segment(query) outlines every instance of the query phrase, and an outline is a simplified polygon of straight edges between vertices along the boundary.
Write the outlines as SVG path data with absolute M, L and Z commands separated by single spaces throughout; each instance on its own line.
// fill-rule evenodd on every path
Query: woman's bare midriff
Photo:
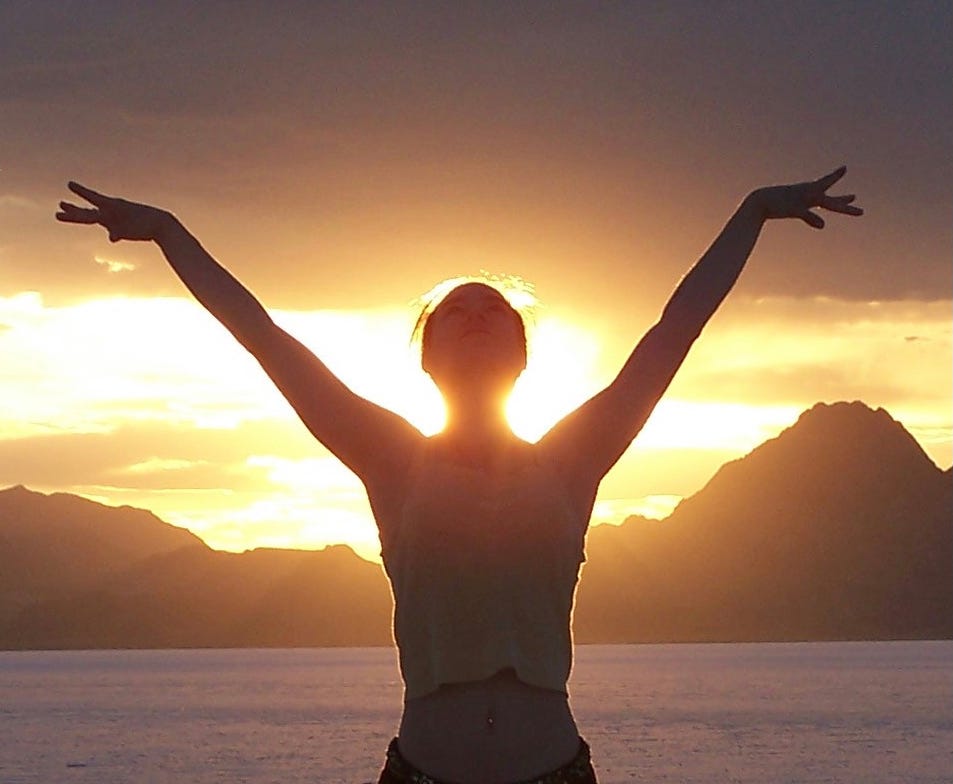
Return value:
M 434 778 L 467 784 L 519 781 L 554 770 L 570 762 L 579 750 L 579 734 L 570 710 L 566 693 L 525 685 L 510 668 L 486 680 L 441 686 L 436 692 L 405 702 L 398 738 L 401 754 L 413 765 Z

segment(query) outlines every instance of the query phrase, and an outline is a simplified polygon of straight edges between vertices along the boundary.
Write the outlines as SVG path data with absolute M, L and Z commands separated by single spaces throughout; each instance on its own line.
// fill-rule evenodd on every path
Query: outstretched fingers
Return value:
M 819 206 L 827 210 L 849 215 L 856 216 L 863 215 L 863 209 L 852 204 L 856 197 L 854 194 L 850 194 L 839 196 L 825 196 L 821 201 Z
M 827 190 L 844 176 L 847 170 L 847 166 L 842 166 L 829 174 L 822 177 L 815 181 L 815 184 L 823 191 Z
M 834 196 L 829 195 L 825 192 L 842 178 L 846 172 L 846 166 L 842 166 L 829 174 L 816 180 L 814 184 L 818 194 L 815 206 L 830 211 L 853 216 L 863 215 L 863 209 L 852 204 L 856 198 L 855 194 L 849 194 Z M 815 222 L 810 223 L 819 229 Z
M 101 194 L 74 181 L 69 181 L 67 187 L 72 191 L 84 199 L 97 207 L 101 207 L 112 200 L 111 197 Z
M 55 214 L 56 219 L 64 222 L 86 224 L 94 224 L 99 222 L 101 217 L 99 209 L 80 207 L 69 202 L 61 201 L 59 205 L 61 210 Z
M 825 221 L 817 214 L 809 210 L 805 210 L 797 216 L 814 229 L 823 229 L 825 225 Z

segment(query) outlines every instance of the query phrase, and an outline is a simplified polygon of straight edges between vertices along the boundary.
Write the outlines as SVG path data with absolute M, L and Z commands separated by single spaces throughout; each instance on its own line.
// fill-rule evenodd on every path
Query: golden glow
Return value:
M 376 558 L 380 546 L 361 482 L 311 438 L 256 363 L 201 307 L 186 298 L 111 298 L 51 309 L 34 293 L 0 300 L 0 448 L 17 457 L 0 463 L 0 486 L 23 482 L 37 490 L 74 492 L 108 503 L 147 507 L 166 520 L 192 529 L 214 547 L 235 550 L 261 546 L 317 548 L 345 541 L 365 557 Z M 945 304 L 874 306 L 861 303 L 754 303 L 741 300 L 718 330 L 704 336 L 627 456 L 603 485 L 592 522 L 617 524 L 631 514 L 663 518 L 683 496 L 695 492 L 728 455 L 738 457 L 779 432 L 815 401 L 859 398 L 885 407 L 906 425 L 940 466 L 949 465 L 951 448 L 948 309 Z M 397 306 L 363 311 L 274 312 L 275 319 L 308 345 L 357 393 L 403 415 L 426 434 L 438 431 L 443 419 L 442 402 L 409 340 L 415 314 L 411 308 Z M 631 338 L 606 335 L 540 307 L 531 335 L 528 365 L 507 408 L 513 429 L 532 441 L 612 378 L 631 346 Z M 96 434 L 90 452 L 72 458 L 54 442 L 57 457 L 45 480 L 36 481 L 24 466 L 50 467 L 50 458 L 22 459 L 38 436 Z M 686 465 L 698 466 L 710 453 L 716 460 L 686 485 Z
M 546 316 L 540 317 L 531 337 L 527 367 L 518 381 L 508 405 L 507 416 L 513 430 L 524 439 L 536 441 L 557 421 L 583 402 L 599 388 L 599 346 L 595 336 L 576 326 L 560 319 Z
M 595 525 L 604 524 L 622 524 L 630 515 L 636 515 L 651 519 L 662 519 L 668 516 L 682 499 L 682 496 L 658 494 L 637 498 L 628 498 L 597 501 L 593 509 L 591 520 L 591 524 Z
M 638 437 L 639 447 L 651 449 L 720 449 L 729 448 L 742 450 L 777 435 L 779 422 L 782 426 L 793 424 L 802 410 L 799 406 L 759 406 L 740 403 L 696 402 L 673 399 L 668 400 L 662 399 Z

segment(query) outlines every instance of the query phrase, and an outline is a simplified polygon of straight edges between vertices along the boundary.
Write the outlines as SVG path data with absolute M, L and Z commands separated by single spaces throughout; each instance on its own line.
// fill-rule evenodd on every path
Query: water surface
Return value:
M 394 650 L 388 649 L 0 652 L 0 783 L 196 782 L 357 783 L 376 780 L 384 749 L 398 722 L 401 691 Z M 758 782 L 817 782 L 949 784 L 953 775 L 953 642 L 887 642 L 719 645 L 579 646 L 570 687 L 578 724 L 591 745 L 600 782 Z

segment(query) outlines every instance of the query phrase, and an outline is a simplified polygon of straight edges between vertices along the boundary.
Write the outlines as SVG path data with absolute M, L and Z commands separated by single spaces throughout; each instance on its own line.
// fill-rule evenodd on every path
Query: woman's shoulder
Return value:
M 408 453 L 405 463 L 397 470 L 383 473 L 372 478 L 362 479 L 375 520 L 379 528 L 386 526 L 389 522 L 399 516 L 409 493 L 414 486 L 420 474 L 425 471 L 431 446 L 428 438 L 420 438 Z

